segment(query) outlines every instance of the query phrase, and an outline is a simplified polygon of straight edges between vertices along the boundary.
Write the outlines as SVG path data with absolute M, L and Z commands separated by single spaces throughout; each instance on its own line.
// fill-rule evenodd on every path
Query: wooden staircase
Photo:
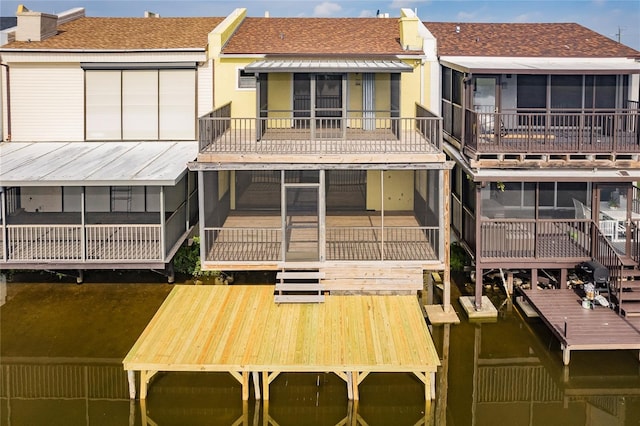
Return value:
M 636 265 L 632 267 L 626 267 L 622 269 L 622 276 L 620 282 L 611 282 L 611 298 L 616 304 L 620 314 L 629 317 L 640 317 L 640 267 Z
M 298 270 L 284 269 L 276 274 L 276 281 L 274 297 L 276 303 L 319 303 L 324 302 L 324 289 L 320 282 L 325 275 L 317 270 Z

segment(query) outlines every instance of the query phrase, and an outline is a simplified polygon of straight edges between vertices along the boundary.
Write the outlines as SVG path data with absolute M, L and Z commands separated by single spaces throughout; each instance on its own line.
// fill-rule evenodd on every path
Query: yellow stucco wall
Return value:
M 399 170 L 395 171 L 384 171 L 384 207 L 385 211 L 401 211 L 412 210 L 414 202 L 413 190 L 414 179 L 412 170 Z M 378 211 L 381 209 L 381 194 L 380 187 L 381 183 L 380 174 L 381 172 L 377 170 L 369 170 L 367 173 L 367 192 L 366 209 Z
M 242 117 L 244 118 L 256 116 L 256 89 L 237 89 L 237 82 L 238 70 L 255 61 L 255 59 L 247 58 L 235 58 L 231 59 L 221 58 L 215 60 L 215 69 L 214 73 L 215 85 L 215 108 L 218 108 L 232 101 L 232 117 Z
M 229 190 L 230 188 L 229 181 L 230 173 L 229 171 L 221 170 L 223 171 L 219 171 L 218 178 L 218 200 L 222 199 Z
M 273 73 L 268 75 L 268 106 L 270 110 L 284 111 L 271 113 L 269 117 L 290 117 L 292 113 L 288 112 L 292 109 L 292 73 Z

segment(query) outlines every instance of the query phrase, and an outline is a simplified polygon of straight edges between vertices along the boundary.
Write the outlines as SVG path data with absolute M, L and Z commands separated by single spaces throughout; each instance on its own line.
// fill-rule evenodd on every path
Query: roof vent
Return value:
M 457 34 L 461 33 L 460 32 L 460 27 L 458 24 L 455 28 L 456 35 Z
M 160 18 L 160 14 L 154 12 L 146 11 L 144 13 L 144 17 L 147 18 Z
M 57 26 L 58 16 L 40 12 L 31 11 L 22 5 L 19 5 L 17 11 L 17 20 L 16 41 L 41 41 L 57 34 Z

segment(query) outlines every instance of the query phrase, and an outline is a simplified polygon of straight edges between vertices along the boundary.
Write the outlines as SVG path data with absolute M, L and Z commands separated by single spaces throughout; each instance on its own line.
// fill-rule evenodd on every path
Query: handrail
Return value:
M 636 109 L 594 109 L 564 110 L 558 109 L 546 110 L 532 109 L 496 112 L 480 112 L 467 109 L 465 113 L 465 144 L 480 153 L 537 153 L 541 154 L 560 153 L 640 153 L 640 111 Z
M 310 155 L 324 154 L 373 153 L 434 153 L 441 150 L 442 132 L 442 119 L 424 107 L 417 105 L 415 118 L 393 116 L 396 111 L 370 110 L 350 110 L 346 116 L 332 116 L 313 117 L 296 115 L 306 111 L 280 110 L 267 110 L 259 112 L 259 117 L 230 117 L 230 104 L 227 110 L 220 109 L 199 118 L 199 142 L 200 152 L 233 153 L 303 154 Z M 378 112 L 384 112 L 388 114 L 383 116 Z

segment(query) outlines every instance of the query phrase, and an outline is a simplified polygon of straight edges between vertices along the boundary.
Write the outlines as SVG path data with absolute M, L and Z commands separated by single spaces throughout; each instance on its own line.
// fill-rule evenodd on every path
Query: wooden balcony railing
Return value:
M 590 257 L 592 221 L 588 220 L 577 220 L 573 219 L 559 220 L 520 220 L 516 219 L 496 220 L 489 219 L 481 222 L 480 250 L 478 254 L 483 259 L 580 259 Z
M 349 260 L 376 261 L 384 260 L 403 261 L 439 260 L 439 227 L 345 227 L 327 227 L 326 232 L 326 259 L 334 261 Z M 280 228 L 205 228 L 205 261 L 235 261 L 276 262 L 283 261 L 282 244 L 282 232 Z
M 528 112 L 478 112 L 467 109 L 465 113 L 465 144 L 479 153 L 490 154 L 519 153 L 547 154 L 560 153 L 564 154 L 579 153 L 592 154 L 631 153 L 640 153 L 640 111 L 636 109 L 612 110 L 532 110 Z
M 295 155 L 379 153 L 426 153 L 437 152 L 441 149 L 442 133 L 442 119 L 423 107 L 416 105 L 416 118 L 392 117 L 389 111 L 385 117 L 381 111 L 348 111 L 347 117 L 309 117 L 308 111 L 292 111 L 272 110 L 261 112 L 262 117 L 240 118 L 230 118 L 230 104 L 225 106 L 199 119 L 199 140 L 200 152 L 223 153 L 262 153 Z

